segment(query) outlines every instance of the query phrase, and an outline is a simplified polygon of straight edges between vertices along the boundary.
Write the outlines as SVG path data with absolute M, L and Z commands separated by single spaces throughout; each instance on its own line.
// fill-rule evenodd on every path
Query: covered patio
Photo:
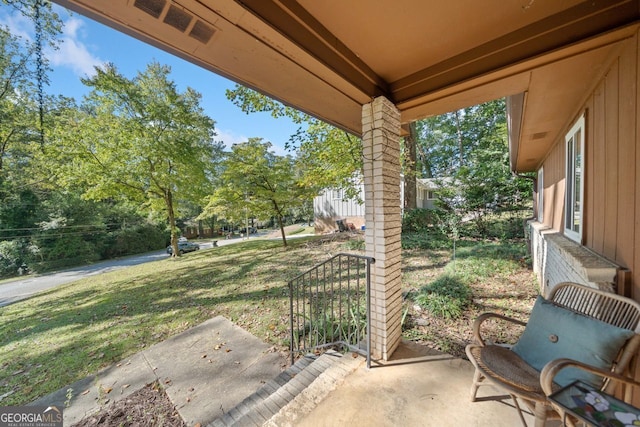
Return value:
M 521 0 L 507 2 L 500 0 L 430 2 L 303 0 L 56 0 L 56 2 L 290 105 L 362 138 L 365 189 L 366 255 L 376 259 L 371 275 L 371 337 L 373 358 L 386 363 L 393 361 L 401 342 L 400 145 L 404 127 L 413 121 L 502 97 L 508 98 L 510 140 L 513 171 L 535 171 L 541 159 L 562 133 L 588 93 L 607 70 L 604 65 L 617 55 L 625 41 L 637 34 L 640 15 L 640 0 L 583 1 Z M 445 403 L 445 425 L 458 412 L 467 413 L 467 399 L 460 396 Z M 499 425 L 485 414 L 475 414 L 474 425 Z M 379 368 L 361 374 L 361 384 L 373 384 Z M 440 380 L 437 390 L 453 389 L 455 381 Z M 412 373 L 405 382 L 428 380 L 420 374 Z M 416 365 L 438 372 L 433 363 L 426 362 Z M 485 411 L 479 403 L 472 411 Z M 516 420 L 501 425 L 516 425 Z
M 502 97 L 509 97 L 510 137 L 520 142 L 510 154 L 518 170 L 534 170 L 538 159 L 558 137 L 572 111 L 603 71 L 601 64 L 618 51 L 621 43 L 636 32 L 640 9 L 638 0 L 588 1 L 520 0 L 506 3 L 502 0 L 399 3 L 391 0 L 372 3 L 368 1 L 249 0 L 55 0 L 59 4 L 97 20 L 319 118 L 362 138 L 365 188 L 366 252 L 376 260 L 372 273 L 372 352 L 375 359 L 389 360 L 400 341 L 401 304 L 400 277 L 400 142 L 402 126 L 416 120 Z

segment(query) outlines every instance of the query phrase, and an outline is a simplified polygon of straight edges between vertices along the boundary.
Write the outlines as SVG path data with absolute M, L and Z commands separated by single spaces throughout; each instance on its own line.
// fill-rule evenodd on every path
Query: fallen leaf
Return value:
M 85 395 L 89 393 L 91 391 L 88 389 L 84 391 L 80 394 L 82 395 Z
M 201 358 L 204 358 L 202 359 L 207 358 L 207 355 L 206 354 L 202 355 Z
M 113 390 L 112 389 L 111 387 L 104 387 L 103 385 L 102 389 L 104 392 L 108 394 L 109 393 Z
M 128 388 L 129 386 L 130 388 L 130 384 L 125 384 L 121 387 L 124 389 Z
M 227 349 L 225 350 L 227 353 L 233 351 L 231 349 Z

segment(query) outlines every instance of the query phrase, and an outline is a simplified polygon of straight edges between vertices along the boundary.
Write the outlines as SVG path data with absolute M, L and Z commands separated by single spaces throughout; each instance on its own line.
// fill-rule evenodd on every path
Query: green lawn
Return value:
M 316 237 L 290 240 L 288 249 L 283 248 L 281 241 L 255 240 L 187 254 L 180 258 L 162 260 L 87 278 L 43 293 L 36 297 L 1 308 L 0 346 L 0 402 L 2 406 L 24 404 L 78 380 L 141 350 L 217 315 L 222 315 L 279 349 L 288 344 L 288 298 L 287 281 L 297 274 L 330 257 L 329 252 L 334 252 L 336 241 L 323 243 Z

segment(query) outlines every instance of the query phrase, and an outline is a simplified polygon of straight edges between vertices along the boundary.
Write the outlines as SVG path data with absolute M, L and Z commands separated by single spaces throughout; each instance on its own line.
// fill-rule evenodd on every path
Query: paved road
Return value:
M 4 306 L 29 297 L 37 293 L 60 285 L 65 284 L 87 277 L 127 267 L 167 258 L 166 250 L 161 250 L 140 255 L 136 255 L 124 258 L 101 262 L 90 265 L 73 268 L 59 272 L 33 276 L 0 284 L 0 307 Z M 220 243 L 222 245 L 242 241 L 239 239 L 230 239 Z M 212 247 L 212 243 L 200 243 L 201 249 L 207 249 Z

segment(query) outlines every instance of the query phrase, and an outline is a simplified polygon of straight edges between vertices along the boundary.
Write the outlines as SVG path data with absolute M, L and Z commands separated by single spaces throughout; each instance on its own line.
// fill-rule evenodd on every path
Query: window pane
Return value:
M 573 139 L 575 143 L 574 152 L 575 150 L 574 163 L 574 172 L 575 176 L 574 183 L 574 206 L 573 225 L 572 229 L 576 232 L 580 232 L 581 214 L 581 194 L 580 190 L 582 187 L 582 161 L 581 144 L 578 142 L 581 141 L 581 130 L 578 129 Z
M 584 182 L 584 133 L 585 119 L 583 115 L 574 125 L 565 137 L 566 147 L 566 177 L 565 222 L 565 231 L 567 236 L 579 242 L 581 240 L 583 208 L 582 193 Z
M 574 205 L 573 201 L 574 195 L 573 186 L 575 182 L 572 177 L 574 176 L 574 166 L 573 162 L 574 158 L 574 148 L 573 150 L 574 143 L 574 139 L 572 136 L 567 142 L 567 174 L 566 183 L 565 224 L 566 228 L 572 229 L 573 219 L 573 211 Z

